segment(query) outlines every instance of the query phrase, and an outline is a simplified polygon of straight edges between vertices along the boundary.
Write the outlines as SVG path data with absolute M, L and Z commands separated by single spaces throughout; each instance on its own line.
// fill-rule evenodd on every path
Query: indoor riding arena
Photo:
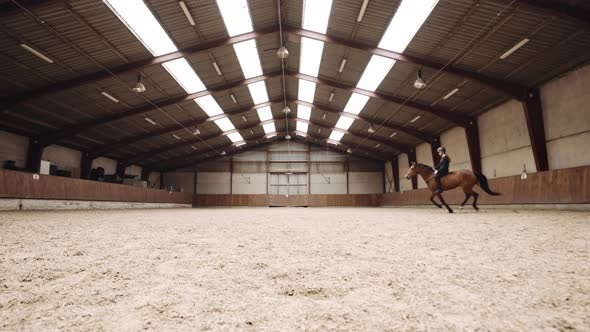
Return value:
M 590 331 L 590 1 L 575 0 L 0 0 L 0 331 Z

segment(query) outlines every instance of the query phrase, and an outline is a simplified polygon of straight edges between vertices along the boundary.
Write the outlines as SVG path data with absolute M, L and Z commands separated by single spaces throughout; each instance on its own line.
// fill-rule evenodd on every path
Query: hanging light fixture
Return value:
M 289 57 L 289 53 L 288 49 L 284 46 L 281 46 L 277 51 L 277 57 L 280 59 L 287 59 Z
M 373 126 L 374 125 L 370 125 L 370 127 L 368 129 L 368 133 L 372 134 L 376 132 L 376 131 Z
M 286 140 L 291 140 L 291 137 L 288 133 L 285 137 Z
M 291 113 L 291 109 L 287 106 L 285 106 L 282 111 L 284 114 L 288 114 Z
M 199 135 L 201 133 L 197 126 L 195 124 L 193 131 L 193 135 Z
M 137 77 L 137 81 L 135 85 L 132 89 L 134 92 L 138 93 L 142 93 L 146 91 L 146 87 L 145 86 L 142 82 L 142 77 L 141 73 L 138 73 Z
M 422 89 L 426 88 L 427 85 L 425 81 L 423 80 L 422 75 L 421 69 L 420 68 L 417 72 L 417 78 L 415 82 L 414 83 L 414 87 L 417 89 Z
M 523 165 L 523 170 L 521 176 L 521 180 L 525 180 L 527 179 L 526 164 Z
M 349 154 L 353 153 L 352 152 L 352 151 L 349 147 L 349 150 L 348 148 L 346 152 Z

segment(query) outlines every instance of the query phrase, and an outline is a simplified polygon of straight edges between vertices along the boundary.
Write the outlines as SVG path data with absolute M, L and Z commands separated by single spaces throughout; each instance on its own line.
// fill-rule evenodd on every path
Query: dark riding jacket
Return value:
M 449 173 L 449 169 L 450 161 L 449 157 L 445 155 L 446 156 L 441 157 L 439 164 L 435 167 L 435 170 L 437 170 L 437 176 L 443 176 Z

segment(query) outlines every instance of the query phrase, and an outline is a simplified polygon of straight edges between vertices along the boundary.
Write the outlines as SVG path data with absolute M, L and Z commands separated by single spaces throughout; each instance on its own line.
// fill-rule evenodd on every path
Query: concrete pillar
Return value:
M 40 169 L 40 165 L 44 148 L 45 146 L 39 142 L 38 138 L 32 138 L 29 144 L 26 157 L 26 171 L 34 173 L 39 173 Z
M 415 148 L 411 148 L 407 153 L 408 157 L 408 161 L 410 168 L 412 164 L 412 163 L 416 163 L 417 161 L 416 151 Z M 417 176 L 411 178 L 412 188 L 413 190 L 418 189 L 418 180 Z
M 549 171 L 549 165 L 545 133 L 542 104 L 540 97 L 539 89 L 534 89 L 528 92 L 527 98 L 523 103 L 523 107 L 533 154 L 537 171 Z
M 94 158 L 92 158 L 89 154 L 84 152 L 81 157 L 80 164 L 80 178 L 83 179 L 89 179 L 91 169 Z

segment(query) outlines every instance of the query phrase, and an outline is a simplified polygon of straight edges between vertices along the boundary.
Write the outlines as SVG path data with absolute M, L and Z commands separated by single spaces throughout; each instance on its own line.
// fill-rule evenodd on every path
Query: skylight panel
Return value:
M 259 82 L 248 84 L 248 88 L 250 92 L 252 98 L 255 105 L 267 102 L 269 101 L 269 98 L 267 92 L 266 86 L 264 81 L 259 81 Z
M 235 128 L 234 126 L 229 119 L 230 118 L 225 117 L 214 121 L 217 126 L 223 131 L 225 132 L 230 130 L 234 130 Z
M 377 47 L 400 53 L 404 53 L 403 52 L 430 14 L 439 0 L 403 0 L 396 12 L 381 41 Z
M 304 37 L 301 37 L 301 47 L 300 66 L 299 71 L 304 74 L 316 77 L 318 76 L 320 64 L 322 56 L 324 44 L 322 41 L 320 41 Z
M 299 79 L 298 90 L 298 99 L 304 101 L 311 103 L 313 103 L 315 93 L 316 83 L 305 80 Z
M 210 117 L 222 114 L 224 114 L 223 110 L 221 108 L 214 98 L 210 95 L 207 95 L 202 97 L 196 98 L 194 100 L 205 113 Z
M 205 90 L 207 89 L 201 80 L 185 58 L 180 58 L 175 60 L 164 63 L 163 66 L 184 89 L 188 94 L 193 93 Z
M 368 101 L 370 97 L 356 93 L 353 93 L 347 103 L 344 109 L 344 112 L 358 115 L 364 107 Z
M 335 141 L 340 142 L 342 138 L 344 135 L 344 133 L 337 131 L 332 131 L 332 132 L 329 137 L 329 139 Z
M 260 121 L 267 121 L 273 119 L 273 117 L 270 106 L 265 106 L 267 107 L 264 107 L 257 109 L 257 112 L 260 119 Z
M 252 21 L 247 2 L 246 0 L 216 0 L 221 13 L 223 20 L 228 31 L 229 36 L 233 37 L 237 35 L 247 33 L 253 31 Z
M 303 122 L 297 121 L 296 124 L 296 130 L 301 132 L 306 133 L 308 130 L 308 124 Z
M 274 122 L 272 122 L 270 123 L 264 124 L 263 127 L 265 134 L 269 134 L 275 132 L 276 132 L 276 128 Z
M 344 130 L 348 130 L 354 121 L 354 119 L 349 117 L 343 116 L 341 116 L 334 127 Z
M 310 120 L 311 110 L 311 108 L 307 106 L 303 105 L 297 105 L 297 117 L 302 119 L 309 120 Z
M 262 75 L 263 73 L 260 61 L 256 44 L 255 39 L 251 39 L 246 41 L 235 44 L 233 46 L 244 75 L 246 79 Z
M 244 140 L 240 133 L 236 132 L 235 132 L 228 135 L 227 136 L 232 142 L 233 143 L 239 142 Z
M 119 18 L 136 37 L 155 57 L 177 51 L 177 48 L 159 23 L 142 0 L 103 0 L 107 5 Z
M 370 61 L 365 69 L 363 74 L 356 87 L 367 90 L 374 92 L 383 80 L 395 63 L 395 60 L 376 55 L 373 55 Z
M 303 29 L 314 31 L 322 34 L 326 33 L 332 5 L 332 0 L 304 0 L 303 19 Z

